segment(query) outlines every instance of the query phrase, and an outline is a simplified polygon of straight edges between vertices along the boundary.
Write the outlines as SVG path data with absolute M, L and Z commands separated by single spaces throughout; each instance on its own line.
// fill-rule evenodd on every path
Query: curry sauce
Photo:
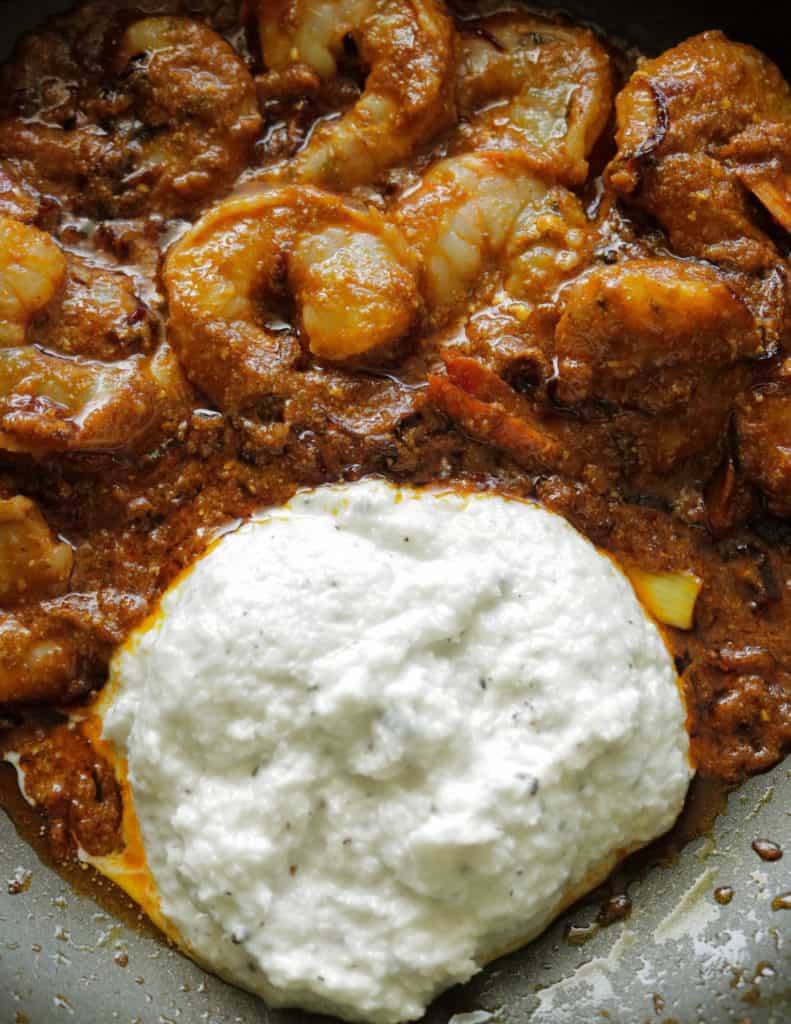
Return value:
M 777 69 L 758 52 L 708 32 L 651 61 L 637 62 L 591 31 L 514 10 L 491 15 L 435 3 L 380 3 L 315 55 L 299 1 L 265 5 L 165 0 L 113 3 L 96 0 L 23 39 L 2 74 L 0 136 L 0 701 L 8 727 L 1 744 L 20 754 L 30 797 L 50 814 L 53 844 L 64 856 L 72 842 L 101 855 L 117 844 L 121 797 L 112 774 L 76 728 L 49 724 L 48 709 L 79 710 L 103 687 L 111 654 L 218 532 L 308 486 L 378 474 L 397 482 L 454 484 L 537 499 L 618 559 L 650 573 L 693 573 L 702 583 L 691 629 L 664 629 L 685 694 L 693 755 L 700 775 L 732 783 L 773 766 L 791 745 L 791 463 L 791 366 L 788 362 L 788 229 L 791 225 L 791 93 Z M 420 34 L 396 33 L 420 14 Z

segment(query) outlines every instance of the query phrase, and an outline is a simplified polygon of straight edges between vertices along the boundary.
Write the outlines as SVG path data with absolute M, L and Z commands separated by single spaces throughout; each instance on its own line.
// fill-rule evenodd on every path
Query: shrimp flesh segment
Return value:
M 26 337 L 29 324 L 33 317 L 48 306 L 59 293 L 64 285 L 67 266 L 64 254 L 48 234 L 9 218 L 0 218 L 0 346 L 11 346 L 23 343 Z
M 78 256 L 69 254 L 65 283 L 57 307 L 49 309 L 46 318 L 35 317 L 28 331 L 28 342 L 44 349 L 55 347 L 60 354 L 110 362 L 138 351 L 149 352 L 155 347 L 155 325 L 147 307 L 141 303 L 131 277 L 119 270 L 102 267 Z
M 356 42 L 362 64 L 369 69 L 362 95 L 348 113 L 316 127 L 304 149 L 292 160 L 286 172 L 291 180 L 342 189 L 375 181 L 385 169 L 406 159 L 421 143 L 449 127 L 455 121 L 454 86 L 454 29 L 440 0 L 259 0 L 259 27 L 263 59 L 270 71 L 286 73 L 294 64 L 313 70 L 323 81 L 334 78 L 347 36 Z
M 712 268 L 668 259 L 631 259 L 620 265 L 597 268 L 568 287 L 563 296 L 564 311 L 554 334 L 558 369 L 557 398 L 571 405 L 591 398 L 636 407 L 654 413 L 686 403 L 696 382 L 742 359 L 764 355 L 764 341 L 751 313 Z
M 778 264 L 779 254 L 774 244 L 754 219 L 747 190 L 751 190 L 781 225 L 789 227 L 791 215 L 791 91 L 776 66 L 752 47 L 734 43 L 717 31 L 695 36 L 657 58 L 641 64 L 617 99 L 617 152 L 606 172 L 611 187 L 659 220 L 676 252 L 753 272 Z
M 216 197 L 228 188 L 244 167 L 262 124 L 253 79 L 243 62 L 220 36 L 203 24 L 188 18 L 162 16 L 140 20 L 131 25 L 122 37 L 115 64 L 134 96 L 140 118 L 155 132 L 132 147 L 134 165 L 125 182 L 133 191 L 141 189 L 150 210 L 151 204 L 177 210 L 192 207 L 196 201 Z
M 534 173 L 531 164 L 518 153 L 483 152 L 444 159 L 429 168 L 417 190 L 407 194 L 396 211 L 396 221 L 423 261 L 422 288 L 436 326 L 443 323 L 454 310 L 467 308 L 472 293 L 489 268 L 501 276 L 505 266 L 507 291 L 516 297 L 535 298 L 548 286 L 553 287 L 579 262 L 575 250 L 583 247 L 585 218 L 576 199 L 560 187 L 552 187 Z
M 461 30 L 458 81 L 459 110 L 463 121 L 453 148 L 466 150 L 495 149 L 518 149 L 529 155 L 543 172 L 566 184 L 578 184 L 586 180 L 589 154 L 609 119 L 613 95 L 613 75 L 608 54 L 594 34 L 588 29 L 570 27 L 523 12 L 503 12 L 469 23 Z
M 282 309 L 293 300 L 309 350 L 319 358 L 339 362 L 396 341 L 410 327 L 419 309 L 415 261 L 399 232 L 374 211 L 360 208 L 337 196 L 308 186 L 287 186 L 224 201 L 212 209 L 178 242 L 167 258 L 164 276 L 170 307 L 170 334 L 189 377 L 227 412 L 243 412 L 268 396 L 281 393 L 284 380 L 301 359 L 301 347 L 292 332 L 282 330 Z
M 39 456 L 59 452 L 121 450 L 142 439 L 168 415 L 176 415 L 181 395 L 179 373 L 167 346 L 160 346 L 152 356 L 136 354 L 124 360 L 106 363 L 82 358 L 79 343 L 79 308 L 67 315 L 68 335 L 67 354 L 58 349 L 58 319 L 65 294 L 74 294 L 66 257 L 48 234 L 15 220 L 0 217 L 0 448 Z M 88 336 L 84 344 L 90 354 L 98 321 L 88 316 L 83 327 Z
M 53 597 L 63 592 L 67 587 L 73 564 L 72 548 L 55 537 L 36 504 L 28 498 L 19 496 L 0 501 L 0 603 L 5 607 L 16 602 Z
M 142 210 L 170 217 L 187 216 L 199 204 L 225 193 L 245 167 L 261 126 L 254 81 L 245 64 L 226 41 L 204 24 L 186 17 L 160 16 L 136 20 L 124 30 L 105 76 L 113 85 L 114 100 L 110 112 L 95 113 L 103 107 L 97 96 L 82 97 L 77 126 L 49 121 L 48 117 L 11 116 L 0 122 L 0 155 L 14 159 L 28 180 L 44 190 L 70 191 L 76 208 L 95 215 L 134 216 Z
M 6 610 L 20 605 L 57 598 L 68 589 L 73 565 L 73 553 L 70 546 L 56 537 L 37 505 L 25 496 L 17 495 L 0 501 L 0 604 L 5 612 L 0 615 L 0 704 L 34 700 L 58 694 L 62 696 L 67 683 L 74 678 L 77 668 L 76 639 L 74 632 L 55 626 L 39 608 L 38 621 L 22 620 Z

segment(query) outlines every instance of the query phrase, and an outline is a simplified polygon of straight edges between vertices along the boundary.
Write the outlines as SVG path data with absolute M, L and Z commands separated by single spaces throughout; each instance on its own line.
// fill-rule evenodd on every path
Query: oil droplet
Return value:
M 761 997 L 760 984 L 763 979 L 774 977 L 775 973 L 774 967 L 767 961 L 761 961 L 756 966 L 755 972 L 751 980 L 750 987 L 741 997 L 742 1001 L 756 1005 L 760 1003 Z
M 783 857 L 783 852 L 780 846 L 776 843 L 770 840 L 764 839 L 756 839 L 752 844 L 752 848 L 762 860 L 769 862 L 774 862 L 779 860 Z
M 20 866 L 15 871 L 13 876 L 7 881 L 7 891 L 9 895 L 17 895 L 28 891 L 32 880 L 32 872 Z
M 722 905 L 727 905 L 732 901 L 734 894 L 733 888 L 729 886 L 723 886 L 715 889 L 713 894 L 716 901 Z
M 781 910 L 791 910 L 791 892 L 789 892 L 776 896 L 772 902 L 772 910 L 776 911 Z
M 124 967 L 128 966 L 129 960 L 128 953 L 122 951 L 115 954 L 114 958 L 114 962 L 120 967 Z
M 602 905 L 597 915 L 596 920 L 599 925 L 606 927 L 616 922 L 627 918 L 631 912 L 632 906 L 631 898 L 624 893 L 614 895 Z
M 70 1015 L 74 1015 L 74 1009 L 69 1001 L 63 995 L 57 994 L 53 998 L 53 1003 L 57 1009 L 66 1009 Z

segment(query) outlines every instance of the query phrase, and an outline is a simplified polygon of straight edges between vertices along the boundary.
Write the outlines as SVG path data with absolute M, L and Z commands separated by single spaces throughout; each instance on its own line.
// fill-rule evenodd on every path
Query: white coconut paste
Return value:
M 607 857 L 668 830 L 682 806 L 690 775 L 684 714 L 671 657 L 622 574 L 562 519 L 530 504 L 497 496 L 397 489 L 372 480 L 315 490 L 224 538 L 164 595 L 159 616 L 121 651 L 114 664 L 115 696 L 105 718 L 105 733 L 128 758 L 134 800 L 162 909 L 194 953 L 222 973 L 276 1005 L 299 1006 L 378 1024 L 417 1018 L 436 993 L 475 974 L 486 960 L 541 928 L 567 894 Z

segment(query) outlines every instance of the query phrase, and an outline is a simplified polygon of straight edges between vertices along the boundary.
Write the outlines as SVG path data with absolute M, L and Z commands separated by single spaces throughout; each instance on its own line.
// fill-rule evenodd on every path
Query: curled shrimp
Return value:
M 466 309 L 473 294 L 491 270 L 497 282 L 504 276 L 505 289 L 512 297 L 537 300 L 544 292 L 552 292 L 568 273 L 578 269 L 585 246 L 585 218 L 577 199 L 560 186 L 551 186 L 534 172 L 533 164 L 514 152 L 483 152 L 444 159 L 429 168 L 417 189 L 407 194 L 396 211 L 396 223 L 423 259 L 422 288 L 436 325 L 444 323 L 454 310 Z
M 123 35 L 116 58 L 116 67 L 135 97 L 137 110 L 151 132 L 132 147 L 133 168 L 120 185 L 143 192 L 148 206 L 178 210 L 224 192 L 243 169 L 261 124 L 253 81 L 245 65 L 224 40 L 204 24 L 187 18 L 161 16 L 143 19 L 132 24 Z
M 205 24 L 186 17 L 160 16 L 136 20 L 123 31 L 109 71 L 117 94 L 112 103 L 88 96 L 82 98 L 83 109 L 62 124 L 45 117 L 11 116 L 0 122 L 0 155 L 16 159 L 26 178 L 46 190 L 53 185 L 71 190 L 74 203 L 79 209 L 106 215 L 133 215 L 142 209 L 168 216 L 187 215 L 198 204 L 226 192 L 246 164 L 261 123 L 254 83 L 248 69 L 229 44 Z
M 296 65 L 311 69 L 325 81 L 335 76 L 346 38 L 351 37 L 357 45 L 363 65 L 369 69 L 362 95 L 352 108 L 336 120 L 317 125 L 304 149 L 291 161 L 287 171 L 292 180 L 343 189 L 374 181 L 385 169 L 407 158 L 419 144 L 450 126 L 454 120 L 454 32 L 450 18 L 439 0 L 259 0 L 259 32 L 264 62 L 274 72 L 286 73 Z
M 741 359 L 756 358 L 764 353 L 764 339 L 747 306 L 712 268 L 669 259 L 631 259 L 619 265 L 598 267 L 568 287 L 563 296 L 563 311 L 555 336 L 558 372 L 556 397 L 563 403 L 572 404 L 591 399 L 632 406 L 654 413 L 688 403 L 697 383 Z
M 464 149 L 519 149 L 529 155 L 535 163 L 558 180 L 572 185 L 584 182 L 588 171 L 588 156 L 609 119 L 613 93 L 613 75 L 608 54 L 591 30 L 568 26 L 523 12 L 510 11 L 492 15 L 465 25 L 460 33 L 458 84 L 459 109 L 462 121 L 455 146 Z
M 75 290 L 92 286 L 84 264 L 73 277 L 65 254 L 48 234 L 9 218 L 0 218 L 0 448 L 39 455 L 61 452 L 122 450 L 140 441 L 180 407 L 182 385 L 176 362 L 166 346 L 110 363 L 82 357 L 79 335 L 81 316 Z M 87 302 L 82 328 L 87 336 L 84 345 L 90 355 L 98 342 L 95 333 L 101 323 L 101 295 L 93 307 Z M 66 306 L 63 327 L 66 352 L 59 347 L 59 318 Z M 108 311 L 111 325 L 117 324 L 117 306 L 111 302 Z M 136 302 L 132 318 L 137 321 L 141 307 Z M 78 308 L 67 310 L 70 296 Z M 123 288 L 115 290 L 116 297 L 123 295 Z
M 190 378 L 227 412 L 242 414 L 274 395 L 281 396 L 292 371 L 301 363 L 302 349 L 294 333 L 283 329 L 283 315 L 293 301 L 308 349 L 323 360 L 343 361 L 396 341 L 409 328 L 419 309 L 415 261 L 399 232 L 376 212 L 355 206 L 338 196 L 307 186 L 288 186 L 225 201 L 208 212 L 170 251 L 163 274 L 170 304 L 170 335 Z
M 729 41 L 721 32 L 708 32 L 688 40 L 655 59 L 641 64 L 617 99 L 617 153 L 606 170 L 610 186 L 656 218 L 668 234 L 674 251 L 753 272 L 778 264 L 778 249 L 753 217 L 748 192 L 752 192 L 783 227 L 791 229 L 791 91 L 777 67 L 754 48 Z
M 530 472 L 588 473 L 585 451 L 609 452 L 608 462 L 620 465 L 626 477 L 643 470 L 652 476 L 669 472 L 679 463 L 702 452 L 715 452 L 736 397 L 748 378 L 747 360 L 763 354 L 764 338 L 750 311 L 712 268 L 678 261 L 634 258 L 621 265 L 598 268 L 570 283 L 561 297 L 563 312 L 554 332 L 554 399 L 577 406 L 574 431 L 550 399 L 533 390 L 531 400 L 517 392 L 489 367 L 456 352 L 445 354 L 446 376 L 431 375 L 428 398 L 472 436 L 502 450 Z

